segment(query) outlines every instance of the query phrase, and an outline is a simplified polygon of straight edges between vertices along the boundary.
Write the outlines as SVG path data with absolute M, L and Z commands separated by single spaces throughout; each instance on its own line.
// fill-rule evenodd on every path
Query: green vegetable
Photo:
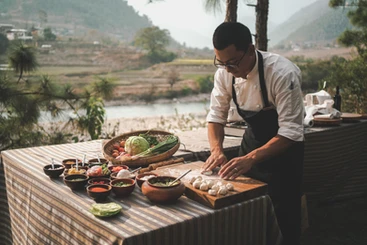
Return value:
M 105 175 L 109 175 L 110 174 L 110 170 L 108 169 L 107 164 L 104 164 L 101 166 L 102 170 L 102 174 Z
M 110 203 L 96 203 L 91 205 L 91 207 L 90 212 L 94 215 L 100 217 L 106 217 L 114 215 L 118 213 L 122 210 L 122 208 L 119 204 L 112 202 Z
M 145 151 L 146 150 L 150 147 L 150 145 L 146 139 L 140 136 L 131 136 L 126 140 L 125 145 L 125 151 L 131 155 L 132 156 L 133 156 Z
M 169 135 L 165 140 L 159 143 L 153 147 L 146 150 L 147 151 L 142 152 L 139 154 L 132 156 L 132 159 L 136 159 L 140 157 L 147 157 L 163 153 L 167 152 L 169 150 L 175 146 L 179 142 L 178 137 L 173 135 Z
M 151 145 L 149 146 L 156 145 L 159 143 L 159 142 L 155 136 L 147 134 L 150 132 L 148 130 L 148 132 L 143 134 L 139 134 L 139 136 L 145 138 L 148 142 Z

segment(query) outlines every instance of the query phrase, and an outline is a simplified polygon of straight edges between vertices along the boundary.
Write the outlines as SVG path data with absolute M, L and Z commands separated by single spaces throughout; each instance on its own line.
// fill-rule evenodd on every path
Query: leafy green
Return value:
M 134 156 L 131 157 L 134 159 L 136 159 L 140 157 L 147 157 L 163 153 L 167 152 L 169 150 L 175 146 L 179 141 L 177 136 L 173 135 L 169 135 L 166 139 L 166 140 L 160 142 L 156 145 L 154 147 L 150 148 L 145 151 L 138 154 Z
M 92 204 L 90 211 L 93 215 L 100 217 L 108 217 L 119 213 L 122 209 L 122 208 L 119 204 L 112 202 L 110 203 L 98 203 Z
M 126 152 L 133 156 L 145 151 L 146 150 L 150 147 L 150 145 L 146 139 L 142 137 L 138 136 L 131 136 L 126 140 L 125 144 L 125 148 Z
M 150 145 L 157 145 L 159 142 L 155 136 L 151 135 L 150 136 L 148 131 L 147 133 L 141 134 L 139 134 L 139 136 L 145 138 L 149 144 Z

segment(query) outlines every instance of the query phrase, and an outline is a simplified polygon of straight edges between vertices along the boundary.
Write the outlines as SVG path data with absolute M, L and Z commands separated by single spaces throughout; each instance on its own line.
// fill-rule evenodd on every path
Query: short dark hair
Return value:
M 238 22 L 224 22 L 218 26 L 214 32 L 213 37 L 213 44 L 214 48 L 218 50 L 222 50 L 233 44 L 237 50 L 247 51 L 249 44 L 252 44 L 252 37 L 249 28 L 242 24 Z

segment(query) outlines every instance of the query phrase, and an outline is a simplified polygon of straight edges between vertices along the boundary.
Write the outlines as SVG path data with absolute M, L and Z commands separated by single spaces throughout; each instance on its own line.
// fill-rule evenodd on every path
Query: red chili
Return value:
M 95 192 L 103 192 L 107 191 L 107 189 L 100 187 L 93 187 L 89 189 L 90 191 Z

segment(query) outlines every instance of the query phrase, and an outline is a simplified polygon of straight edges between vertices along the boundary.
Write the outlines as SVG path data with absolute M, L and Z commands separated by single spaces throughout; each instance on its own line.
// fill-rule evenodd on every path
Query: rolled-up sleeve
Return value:
M 277 82 L 273 83 L 275 94 L 275 103 L 278 115 L 278 121 L 279 127 L 278 134 L 294 141 L 304 141 L 304 130 L 303 121 L 304 113 L 303 98 L 301 88 L 301 75 L 299 70 L 292 70 L 286 74 L 279 77 Z
M 214 77 L 214 87 L 211 94 L 210 106 L 208 114 L 206 119 L 208 123 L 209 122 L 219 123 L 225 125 L 227 121 L 228 111 L 230 107 L 231 94 L 232 88 L 231 80 L 231 76 L 222 69 L 218 69 Z

